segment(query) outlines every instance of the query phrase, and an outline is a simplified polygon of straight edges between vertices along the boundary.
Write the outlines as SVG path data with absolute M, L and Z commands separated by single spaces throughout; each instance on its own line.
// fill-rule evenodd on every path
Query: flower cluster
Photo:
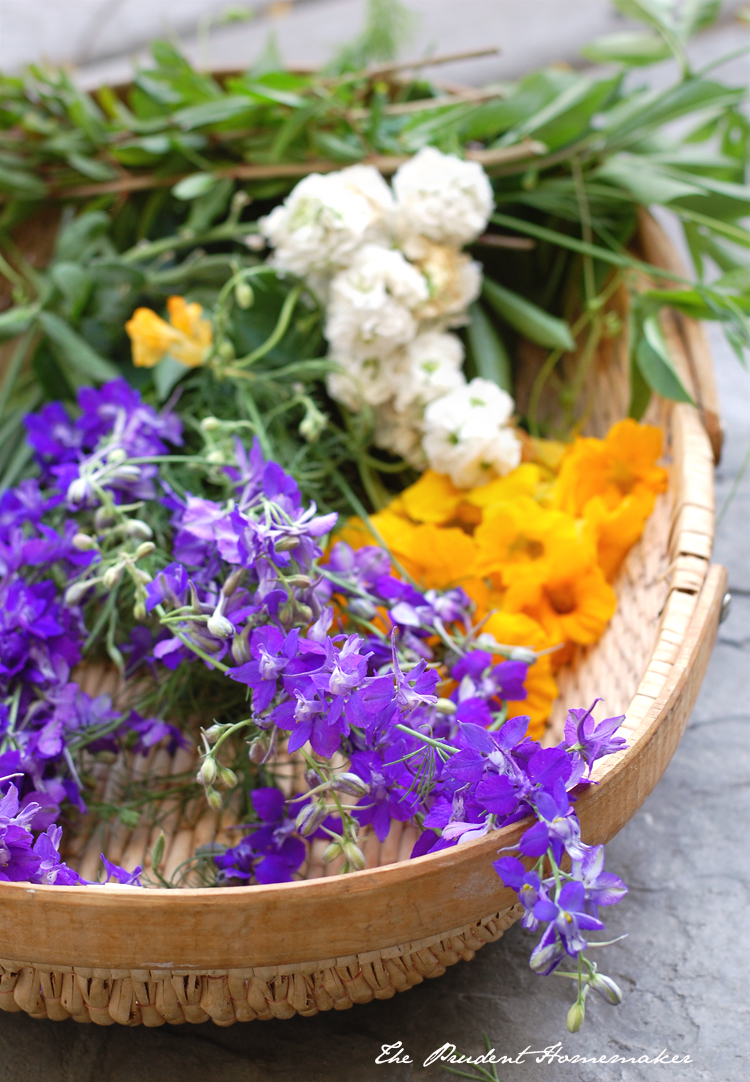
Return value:
M 286 201 L 258 224 L 274 250 L 273 265 L 303 277 L 326 305 L 326 336 L 336 369 L 327 377 L 330 395 L 355 413 L 367 405 L 375 414 L 374 442 L 422 469 L 426 463 L 451 475 L 457 484 L 475 485 L 505 474 L 520 461 L 520 445 L 508 423 L 514 407 L 511 397 L 490 381 L 475 379 L 468 386 L 462 371 L 463 345 L 450 329 L 468 322 L 467 310 L 481 290 L 481 267 L 461 250 L 485 229 L 493 203 L 491 184 L 479 165 L 427 147 L 398 169 L 391 189 L 373 167 L 359 165 L 325 176 L 314 174 L 299 182 Z
M 567 447 L 550 443 L 528 448 L 537 460 L 525 462 L 505 477 L 474 488 L 459 489 L 448 476 L 429 471 L 370 520 L 389 548 L 414 579 L 439 590 L 460 584 L 477 604 L 476 618 L 488 617 L 484 629 L 501 643 L 531 646 L 540 654 L 527 679 L 528 702 L 510 703 L 510 713 L 529 713 L 535 735 L 540 735 L 558 690 L 553 672 L 568 659 L 573 645 L 589 645 L 599 639 L 616 607 L 611 583 L 626 554 L 641 534 L 656 497 L 666 486 L 666 471 L 655 464 L 662 453 L 660 430 L 627 419 L 614 425 L 606 439 L 580 438 Z M 352 519 L 340 535 L 354 545 L 369 543 L 368 531 Z

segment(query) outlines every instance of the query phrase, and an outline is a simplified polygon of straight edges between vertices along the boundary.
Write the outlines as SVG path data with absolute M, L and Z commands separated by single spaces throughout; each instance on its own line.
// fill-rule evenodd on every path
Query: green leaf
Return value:
M 50 275 L 54 283 L 66 299 L 68 306 L 67 314 L 69 319 L 73 321 L 77 320 L 85 307 L 93 288 L 94 282 L 90 273 L 79 264 L 70 262 L 58 262 L 51 267 Z
M 80 173 L 96 181 L 104 182 L 112 179 L 117 176 L 116 171 L 110 166 L 100 161 L 82 154 L 73 152 L 67 155 L 67 159 L 71 167 Z
M 120 375 L 119 369 L 92 349 L 84 339 L 73 330 L 65 320 L 51 312 L 43 311 L 39 313 L 39 322 L 59 358 L 73 378 L 78 377 L 76 381 L 80 384 L 81 380 L 101 382 L 115 378 Z
M 509 393 L 513 395 L 513 383 L 510 358 L 503 342 L 480 303 L 475 302 L 469 307 L 470 321 L 467 330 L 468 338 L 476 374 L 481 377 L 493 381 Z
M 673 31 L 675 27 L 672 16 L 673 6 L 673 0 L 613 0 L 615 7 L 625 16 L 659 30 Z
M 190 372 L 190 368 L 177 361 L 167 354 L 152 370 L 152 375 L 158 398 L 160 402 L 164 402 L 176 384 L 186 375 Z
M 486 277 L 483 283 L 483 296 L 501 317 L 516 330 L 530 340 L 546 347 L 569 351 L 575 349 L 575 343 L 567 322 L 551 315 L 531 302 Z
M 61 262 L 73 262 L 79 260 L 92 243 L 100 237 L 109 229 L 110 219 L 108 215 L 101 210 L 80 215 L 61 230 L 57 238 L 55 254 L 55 260 Z
M 632 67 L 648 65 L 666 59 L 671 55 L 671 51 L 661 36 L 652 33 L 620 32 L 599 37 L 580 50 L 583 56 L 596 63 L 619 63 Z
M 671 358 L 659 324 L 657 316 L 649 316 L 643 323 L 641 336 L 636 347 L 636 360 L 641 373 L 650 387 L 664 398 L 675 401 L 696 404 L 680 380 Z
M 248 96 L 229 96 L 182 109 L 173 114 L 173 121 L 186 131 L 219 123 L 257 111 L 257 102 Z
M 0 314 L 0 342 L 6 341 L 24 333 L 31 325 L 38 313 L 38 305 L 25 305 L 10 308 Z
M 315 141 L 324 153 L 337 161 L 348 162 L 361 160 L 365 155 L 365 147 L 354 133 L 347 139 L 338 136 L 329 132 L 319 131 L 314 134 Z
M 651 400 L 652 390 L 649 384 L 645 379 L 636 360 L 635 351 L 631 356 L 631 395 L 628 416 L 638 421 L 642 419 Z
M 679 198 L 690 195 L 702 195 L 702 190 L 698 185 L 676 177 L 672 171 L 642 156 L 628 153 L 620 153 L 608 160 L 596 172 L 597 178 L 611 181 L 624 189 L 638 202 L 645 205 L 656 204 L 668 204 Z
M 0 166 L 0 191 L 6 192 L 19 200 L 37 200 L 46 198 L 48 193 L 46 185 L 37 177 L 30 173 L 23 171 Z
M 175 197 L 184 201 L 192 200 L 205 195 L 213 190 L 219 182 L 219 178 L 210 173 L 198 172 L 184 178 L 173 187 L 172 192 Z
M 680 33 L 685 40 L 694 34 L 711 26 L 719 16 L 721 9 L 721 0 L 685 0 L 680 18 Z

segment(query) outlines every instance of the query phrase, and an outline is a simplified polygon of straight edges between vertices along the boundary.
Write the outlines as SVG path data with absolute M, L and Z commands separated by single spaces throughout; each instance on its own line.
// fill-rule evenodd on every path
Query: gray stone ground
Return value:
M 448 1040 L 473 1056 L 482 1052 L 485 1033 L 498 1053 L 511 1056 L 560 1044 L 564 1055 L 654 1057 L 663 1049 L 691 1061 L 681 1065 L 551 1065 L 527 1056 L 522 1064 L 499 1066 L 498 1079 L 618 1082 L 677 1079 L 681 1082 L 741 1082 L 749 1077 L 748 1048 L 750 940 L 745 925 L 750 899 L 750 852 L 747 841 L 750 813 L 750 707 L 746 703 L 750 649 L 750 470 L 718 529 L 715 558 L 728 566 L 734 599 L 686 735 L 659 785 L 630 824 L 608 845 L 608 866 L 631 884 L 629 897 L 609 913 L 608 933 L 629 937 L 605 952 L 606 968 L 625 991 L 625 1003 L 615 1010 L 598 1001 L 591 1003 L 584 1029 L 573 1037 L 564 1030 L 569 991 L 566 981 L 536 978 L 526 966 L 531 939 L 517 926 L 475 958 L 399 997 L 317 1017 L 219 1028 L 211 1025 L 129 1030 L 34 1021 L 21 1014 L 0 1016 L 0 1082 L 257 1082 L 409 1082 L 450 1077 L 436 1065 L 424 1069 L 422 1060 Z M 721 508 L 739 470 L 750 440 L 750 379 L 716 333 L 712 336 L 727 438 L 723 460 L 717 474 L 717 504 Z M 740 31 L 731 26 L 705 39 L 698 49 L 706 59 L 738 44 Z M 400 1041 L 414 1063 L 375 1065 L 382 1046 Z M 446 26 L 450 8 L 457 23 L 470 0 L 432 0 Z M 554 28 L 547 24 L 539 30 L 542 48 L 528 59 L 529 67 L 541 60 Z M 743 60 L 734 64 L 730 76 L 747 81 L 748 68 Z M 528 0 L 529 11 L 569 6 Z M 489 32 L 473 39 L 483 44 Z

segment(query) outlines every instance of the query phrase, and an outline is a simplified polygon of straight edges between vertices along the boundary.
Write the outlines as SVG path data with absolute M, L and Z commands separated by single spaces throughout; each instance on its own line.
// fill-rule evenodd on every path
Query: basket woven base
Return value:
M 210 1020 L 224 1027 L 239 1021 L 286 1019 L 298 1014 L 309 1016 L 332 1009 L 341 1010 L 376 999 L 387 999 L 429 978 L 441 976 L 447 967 L 461 960 L 471 960 L 481 947 L 500 938 L 524 911 L 519 903 L 468 926 L 395 947 L 344 957 L 276 967 L 218 970 L 200 974 L 182 969 L 136 970 L 111 970 L 19 964 L 0 958 L 0 1009 L 10 1012 L 26 1011 L 31 1017 L 64 1020 L 70 1018 L 82 1023 L 158 1026 L 163 1024 L 200 1023 Z

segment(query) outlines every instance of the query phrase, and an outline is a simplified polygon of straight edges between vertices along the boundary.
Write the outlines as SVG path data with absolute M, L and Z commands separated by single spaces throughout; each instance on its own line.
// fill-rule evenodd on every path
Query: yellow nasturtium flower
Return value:
M 186 367 L 196 367 L 204 364 L 213 342 L 212 323 L 203 317 L 203 307 L 197 303 L 187 303 L 182 296 L 170 296 L 167 302 L 169 322 L 165 321 L 152 310 L 147 308 L 138 308 L 124 327 L 131 339 L 133 364 L 137 367 L 152 368 L 168 354 Z

